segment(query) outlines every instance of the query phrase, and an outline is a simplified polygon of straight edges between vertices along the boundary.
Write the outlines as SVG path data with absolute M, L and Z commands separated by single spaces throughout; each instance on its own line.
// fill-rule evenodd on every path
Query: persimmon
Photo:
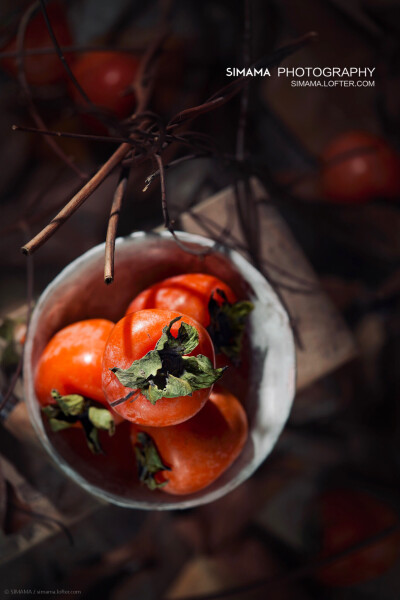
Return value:
M 364 204 L 375 199 L 383 198 L 391 200 L 400 197 L 400 157 L 390 145 L 382 138 L 364 131 L 350 131 L 336 137 L 324 151 L 322 157 L 323 162 L 321 176 L 322 193 L 329 201 L 345 204 Z
M 219 386 L 215 386 L 206 404 L 195 416 L 181 424 L 159 428 L 132 425 L 131 437 L 137 459 L 139 479 L 151 489 L 159 488 L 171 494 L 182 495 L 194 493 L 210 485 L 234 462 L 242 450 L 248 436 L 248 427 L 246 414 L 239 400 L 233 395 Z
M 202 273 L 188 273 L 167 278 L 147 288 L 137 295 L 129 305 L 126 314 L 139 310 L 156 308 L 166 310 L 174 310 L 188 315 L 194 318 L 206 328 L 210 325 L 210 317 L 208 307 L 210 297 L 219 290 L 223 292 L 229 302 L 234 303 L 237 299 L 232 289 L 217 277 Z M 223 298 L 219 298 L 220 304 Z
M 121 417 L 110 409 L 102 390 L 102 361 L 105 344 L 115 323 L 104 319 L 91 319 L 74 323 L 62 329 L 53 336 L 45 348 L 39 360 L 35 377 L 35 392 L 53 431 L 58 431 L 71 427 L 83 427 L 89 446 L 93 452 L 100 452 L 101 449 L 98 442 L 97 429 L 107 429 L 111 435 L 114 431 L 114 426 L 122 421 Z
M 103 391 L 109 403 L 123 418 L 139 424 L 163 427 L 183 422 L 198 412 L 208 399 L 212 384 L 223 374 L 224 368 L 214 369 L 215 359 L 212 341 L 203 326 L 192 318 L 174 311 L 147 309 L 128 314 L 115 325 L 106 344 L 103 360 Z
M 109 51 L 105 52 L 89 52 L 81 54 L 76 60 L 73 67 L 73 74 L 93 104 L 108 111 L 115 116 L 119 118 L 127 117 L 133 110 L 136 100 L 132 87 L 139 64 L 139 59 L 135 56 L 119 52 Z M 86 104 L 76 87 L 70 82 L 68 90 L 73 100 L 84 108 Z
M 109 408 L 102 389 L 102 361 L 105 344 L 114 325 L 111 321 L 103 319 L 90 319 L 73 323 L 57 332 L 50 340 L 42 353 L 37 367 L 35 379 L 35 389 L 38 400 L 42 406 L 56 403 L 51 394 L 53 389 L 57 390 L 60 395 L 80 394 L 98 402 Z
M 168 278 L 145 289 L 135 297 L 129 305 L 126 314 L 139 310 L 157 308 L 157 309 L 174 310 L 189 315 L 195 319 L 208 330 L 214 344 L 216 354 L 223 354 L 230 359 L 238 360 L 240 352 L 243 331 L 246 317 L 252 308 L 252 303 L 245 301 L 238 302 L 236 296 L 231 287 L 215 276 L 202 273 L 188 273 Z

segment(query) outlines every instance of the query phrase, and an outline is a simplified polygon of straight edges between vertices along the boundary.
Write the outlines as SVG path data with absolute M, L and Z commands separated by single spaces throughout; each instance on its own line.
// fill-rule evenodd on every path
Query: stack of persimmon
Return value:
M 232 289 L 218 278 L 206 274 L 197 273 L 181 275 L 164 280 L 144 290 L 132 300 L 123 318 L 115 324 L 106 319 L 91 319 L 71 324 L 55 334 L 42 353 L 37 367 L 35 383 L 36 393 L 51 430 L 55 432 L 71 429 L 82 429 L 92 454 L 104 453 L 102 440 L 106 432 L 118 442 L 118 432 L 130 427 L 130 438 L 136 460 L 136 468 L 139 480 L 153 490 L 157 488 L 172 494 L 190 494 L 205 488 L 218 478 L 237 458 L 244 446 L 248 430 L 246 413 L 239 400 L 220 385 L 213 387 L 227 368 L 232 369 L 239 363 L 246 318 L 253 305 L 247 301 L 238 301 Z

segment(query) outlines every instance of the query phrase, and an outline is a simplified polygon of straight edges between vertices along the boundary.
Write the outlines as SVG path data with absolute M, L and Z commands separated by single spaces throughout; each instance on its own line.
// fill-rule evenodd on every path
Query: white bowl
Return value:
M 107 287 L 103 282 L 104 244 L 94 247 L 65 268 L 43 292 L 35 307 L 25 345 L 24 362 L 24 380 L 25 398 L 31 421 L 43 445 L 62 470 L 78 484 L 99 498 L 124 507 L 155 510 L 188 508 L 213 501 L 231 491 L 250 476 L 271 452 L 284 426 L 290 411 L 295 391 L 295 348 L 288 317 L 277 296 L 265 278 L 245 259 L 235 251 L 215 244 L 211 239 L 178 231 L 179 238 L 186 244 L 211 250 L 206 256 L 196 256 L 183 251 L 175 242 L 169 233 L 153 233 L 137 232 L 128 237 L 116 239 L 115 282 Z M 135 482 L 129 485 L 99 471 L 92 465 L 79 460 L 68 445 L 60 443 L 57 434 L 52 434 L 45 425 L 34 389 L 34 375 L 39 358 L 48 341 L 61 328 L 75 321 L 101 317 L 116 321 L 122 317 L 131 299 L 144 288 L 167 277 L 188 272 L 204 272 L 218 276 L 233 288 L 239 298 L 249 298 L 255 305 L 248 319 L 249 380 L 244 387 L 234 373 L 224 375 L 225 385 L 239 392 L 249 418 L 249 437 L 241 454 L 232 466 L 214 483 L 196 494 L 185 496 L 173 496 L 159 490 L 151 491 Z M 136 468 L 132 463 L 132 481 Z

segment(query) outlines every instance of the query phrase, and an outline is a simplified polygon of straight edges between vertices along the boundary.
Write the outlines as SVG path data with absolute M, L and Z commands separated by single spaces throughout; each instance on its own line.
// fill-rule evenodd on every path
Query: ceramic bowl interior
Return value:
M 115 282 L 107 287 L 103 282 L 104 244 L 95 247 L 67 266 L 45 290 L 36 304 L 25 346 L 24 375 L 25 396 L 31 420 L 42 443 L 60 468 L 78 484 L 101 499 L 127 507 L 145 509 L 173 509 L 186 508 L 210 502 L 224 495 L 249 477 L 271 452 L 289 414 L 295 392 L 295 354 L 293 338 L 287 315 L 271 287 L 264 277 L 237 252 L 220 246 L 216 247 L 212 241 L 197 235 L 179 232 L 180 239 L 194 248 L 204 248 L 210 251 L 206 256 L 198 256 L 184 252 L 166 232 L 161 234 L 137 232 L 128 237 L 118 239 L 116 245 Z M 76 447 L 71 443 L 81 432 L 72 429 L 66 437 L 52 433 L 43 419 L 34 389 L 34 375 L 39 358 L 47 343 L 58 330 L 73 322 L 89 318 L 106 318 L 116 322 L 122 317 L 131 299 L 144 288 L 167 277 L 188 272 L 203 272 L 218 276 L 233 288 L 239 298 L 251 299 L 255 307 L 249 317 L 242 370 L 224 373 L 224 384 L 238 395 L 245 406 L 249 421 L 250 435 L 243 451 L 234 464 L 216 481 L 204 490 L 189 496 L 173 496 L 159 490 L 153 492 L 135 482 L 135 467 L 122 459 L 117 469 L 114 461 L 103 460 L 100 469 L 95 457 L 82 458 L 79 440 Z

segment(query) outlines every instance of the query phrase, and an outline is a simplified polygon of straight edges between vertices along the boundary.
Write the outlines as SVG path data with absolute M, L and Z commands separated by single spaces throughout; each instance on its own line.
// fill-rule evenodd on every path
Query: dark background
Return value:
M 237 592 L 223 597 L 295 599 L 399 599 L 399 539 L 390 534 L 378 549 L 379 576 L 375 577 L 367 555 L 346 566 L 356 575 L 352 586 L 320 583 L 318 567 L 302 576 L 296 569 L 313 562 L 320 554 L 327 514 L 338 512 L 350 545 L 378 532 L 378 524 L 395 524 L 400 507 L 399 481 L 400 234 L 399 199 L 376 198 L 361 206 L 333 204 L 320 192 L 321 152 L 332 139 L 348 130 L 363 130 L 380 136 L 399 150 L 399 61 L 400 3 L 396 0 L 302 0 L 252 0 L 251 5 L 251 59 L 271 55 L 278 47 L 310 31 L 318 32 L 318 39 L 284 61 L 284 66 L 376 66 L 375 88 L 291 88 L 289 78 L 259 78 L 249 83 L 249 105 L 245 143 L 247 161 L 270 191 L 271 196 L 354 335 L 360 353 L 356 360 L 308 388 L 296 398 L 290 421 L 274 452 L 249 483 L 214 504 L 184 513 L 150 514 L 104 507 L 70 529 L 76 543 L 72 549 L 61 533 L 1 568 L 1 578 L 9 587 L 82 589 L 84 598 L 160 598 L 177 584 L 182 596 L 237 587 Z M 180 110 L 200 103 L 227 83 L 226 66 L 243 66 L 244 4 L 218 0 L 161 2 L 72 0 L 64 4 L 76 44 L 132 48 L 141 56 L 153 39 L 162 10 L 169 10 L 171 38 L 163 53 L 151 107 L 165 121 Z M 79 182 L 36 134 L 11 131 L 11 124 L 33 125 L 17 80 L 0 73 L 0 200 L 2 210 L 0 252 L 1 314 L 6 314 L 26 301 L 26 260 L 19 250 L 53 215 L 52 208 L 72 194 Z M 104 239 L 116 177 L 113 173 L 53 238 L 34 255 L 36 296 L 68 262 Z M 233 166 L 211 158 L 188 162 L 166 172 L 170 213 L 176 220 L 183 211 L 234 181 Z M 154 184 L 143 194 L 144 179 L 156 169 L 150 160 L 131 172 L 118 232 L 122 235 L 162 224 L 159 186 Z M 82 133 L 88 131 L 62 83 L 33 89 L 34 102 L 49 129 Z M 234 154 L 241 101 L 237 96 L 222 108 L 196 119 L 192 129 L 211 135 L 223 153 Z M 72 139 L 58 141 L 88 173 L 96 170 L 114 148 L 112 144 Z M 3 42 L 13 33 L 27 3 L 3 0 L 0 13 Z M 276 584 L 241 590 L 242 585 L 279 574 Z M 345 507 L 325 490 L 344 490 Z M 359 493 L 373 497 L 374 507 L 365 507 Z M 171 152 L 170 160 L 185 153 L 179 147 Z

